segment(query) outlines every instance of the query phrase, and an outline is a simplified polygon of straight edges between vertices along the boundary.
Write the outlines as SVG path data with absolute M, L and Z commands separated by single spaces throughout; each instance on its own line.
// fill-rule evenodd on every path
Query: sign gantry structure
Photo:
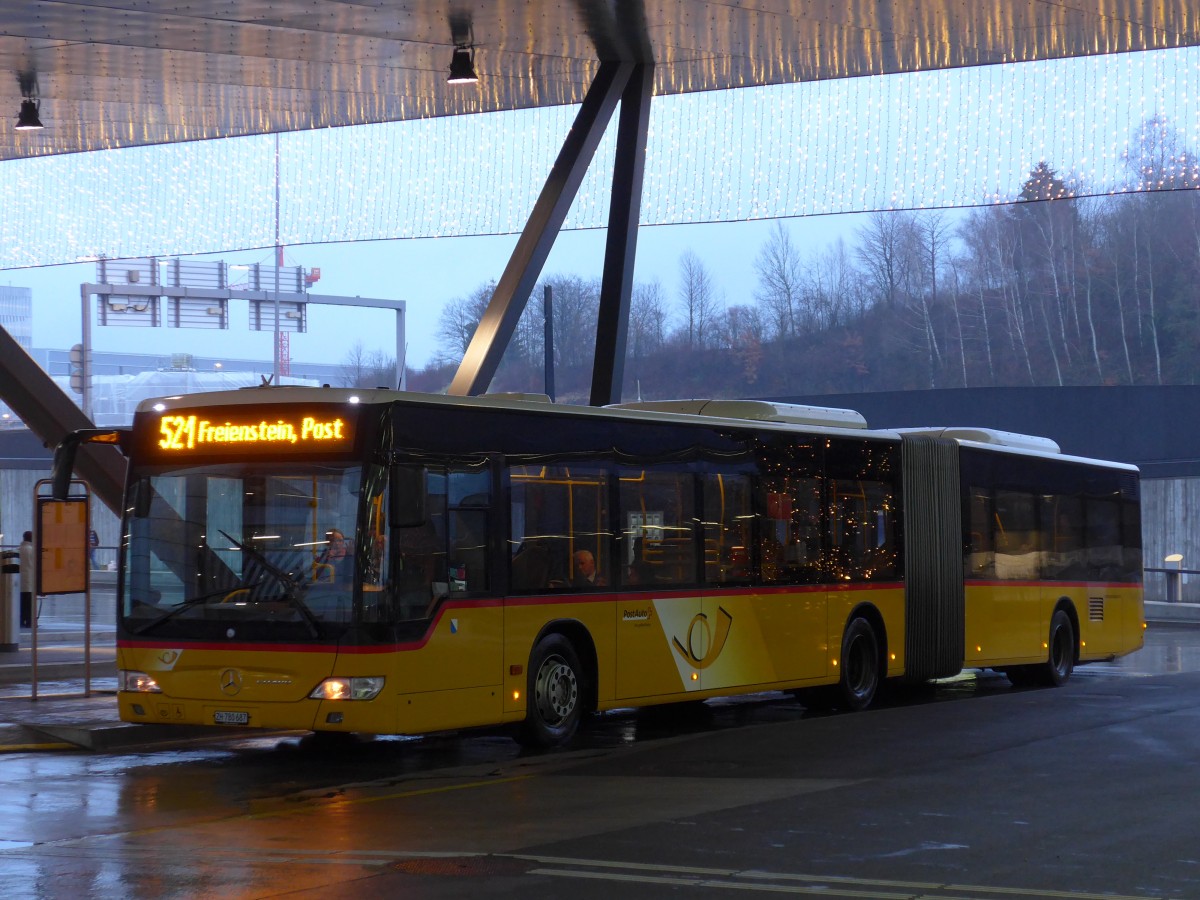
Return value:
M 1200 46 L 1200 19 L 1191 0 L 722 0 L 617 0 L 613 2 L 521 0 L 418 0 L 369 4 L 322 0 L 7 0 L 0 9 L 0 115 L 0 165 L 53 155 L 549 106 L 579 107 L 452 385 L 451 393 L 472 394 L 485 391 L 601 138 L 615 119 L 616 134 L 591 403 L 619 400 L 650 106 L 656 96 L 1106 54 Z M 25 386 L 19 395 L 3 398 L 48 443 L 87 423 L 79 410 L 0 333 L 0 384 Z M 81 460 L 81 469 L 105 503 L 115 504 L 122 464 L 115 451 Z

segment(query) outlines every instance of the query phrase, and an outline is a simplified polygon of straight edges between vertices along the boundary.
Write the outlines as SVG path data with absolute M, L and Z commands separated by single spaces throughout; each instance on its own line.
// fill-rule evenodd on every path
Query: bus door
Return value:
M 794 451 L 789 456 L 791 471 L 765 476 L 759 481 L 755 503 L 757 531 L 755 541 L 756 581 L 760 586 L 750 609 L 761 632 L 766 652 L 760 658 L 771 661 L 771 681 L 790 681 L 824 676 L 827 669 L 828 598 L 824 564 L 825 553 L 821 509 L 821 482 L 810 459 L 806 465 L 803 455 Z
M 391 488 L 405 494 L 395 500 L 389 559 L 378 564 L 371 571 L 392 572 L 393 591 L 364 591 L 364 619 L 393 622 L 413 636 L 412 652 L 399 654 L 400 678 L 405 693 L 491 686 L 500 682 L 503 634 L 503 610 L 495 595 L 492 535 L 497 526 L 491 462 L 481 458 L 442 465 L 396 466 Z M 370 502 L 367 509 L 368 533 L 373 519 Z
M 615 608 L 617 637 L 616 696 L 625 700 L 699 691 L 703 686 L 698 663 L 708 652 L 707 629 L 704 622 L 699 574 L 696 504 L 696 474 L 689 470 L 649 468 L 618 468 L 619 565 L 615 567 L 622 590 Z
M 1020 660 L 1043 655 L 1042 642 L 1049 625 L 1040 579 L 1045 556 L 1043 535 L 1038 526 L 1039 496 L 1030 490 L 998 489 L 991 494 L 990 524 L 992 553 L 990 579 L 968 591 L 966 611 L 966 655 L 968 661 L 993 660 Z M 986 504 L 987 495 L 973 496 L 972 504 Z
M 757 576 L 752 482 L 749 473 L 719 471 L 704 473 L 702 486 L 701 561 L 704 589 L 701 615 L 690 623 L 686 643 L 687 654 L 704 690 L 732 689 L 750 685 L 765 685 L 782 679 L 794 660 L 786 639 L 777 642 L 780 630 L 790 631 L 785 621 L 789 614 L 785 596 L 762 584 Z

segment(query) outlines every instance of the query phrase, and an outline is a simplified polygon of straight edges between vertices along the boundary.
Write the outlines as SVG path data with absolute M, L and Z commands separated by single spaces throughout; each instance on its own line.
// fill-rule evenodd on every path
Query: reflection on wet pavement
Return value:
M 1164 674 L 1177 674 L 1187 672 L 1200 671 L 1200 627 L 1189 625 L 1153 623 L 1146 630 L 1144 649 L 1107 664 L 1100 664 L 1084 667 L 1081 671 L 1108 669 L 1117 669 L 1127 674 L 1149 675 Z

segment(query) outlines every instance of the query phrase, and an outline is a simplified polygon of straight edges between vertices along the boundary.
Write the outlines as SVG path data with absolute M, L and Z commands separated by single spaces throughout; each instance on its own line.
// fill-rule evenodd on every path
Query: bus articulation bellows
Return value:
M 543 746 L 569 741 L 587 712 L 770 690 L 794 690 L 804 702 L 858 710 L 870 705 L 886 678 L 918 682 L 954 675 L 965 667 L 1002 669 L 1014 683 L 1065 683 L 1077 663 L 1113 658 L 1140 648 L 1144 634 L 1138 472 L 1132 466 L 1065 456 L 1048 440 L 972 427 L 871 431 L 855 412 L 755 401 L 672 401 L 589 408 L 498 395 L 473 398 L 321 388 L 266 387 L 146 401 L 128 430 L 72 434 L 55 461 L 61 478 L 79 441 L 117 439 L 129 459 L 118 587 L 119 709 L 124 721 L 393 734 L 511 724 L 522 739 Z

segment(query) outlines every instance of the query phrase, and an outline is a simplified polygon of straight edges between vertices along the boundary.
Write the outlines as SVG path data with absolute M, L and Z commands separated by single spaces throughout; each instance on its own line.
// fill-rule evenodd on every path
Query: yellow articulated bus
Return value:
M 1131 466 L 1064 456 L 1051 441 L 977 428 L 871 431 L 856 412 L 753 401 L 672 401 L 589 409 L 501 395 L 467 398 L 321 388 L 267 387 L 146 401 L 127 430 L 78 432 L 61 446 L 55 473 L 64 479 L 78 441 L 117 440 L 129 459 L 118 602 L 119 709 L 125 721 L 391 734 L 409 734 L 508 723 L 530 744 L 568 742 L 588 712 L 770 690 L 796 690 L 804 701 L 855 710 L 870 706 L 884 679 L 931 680 L 972 667 L 1001 669 L 1016 683 L 1063 684 L 1077 663 L 1116 657 L 1142 647 L 1143 634 L 1138 472 Z

